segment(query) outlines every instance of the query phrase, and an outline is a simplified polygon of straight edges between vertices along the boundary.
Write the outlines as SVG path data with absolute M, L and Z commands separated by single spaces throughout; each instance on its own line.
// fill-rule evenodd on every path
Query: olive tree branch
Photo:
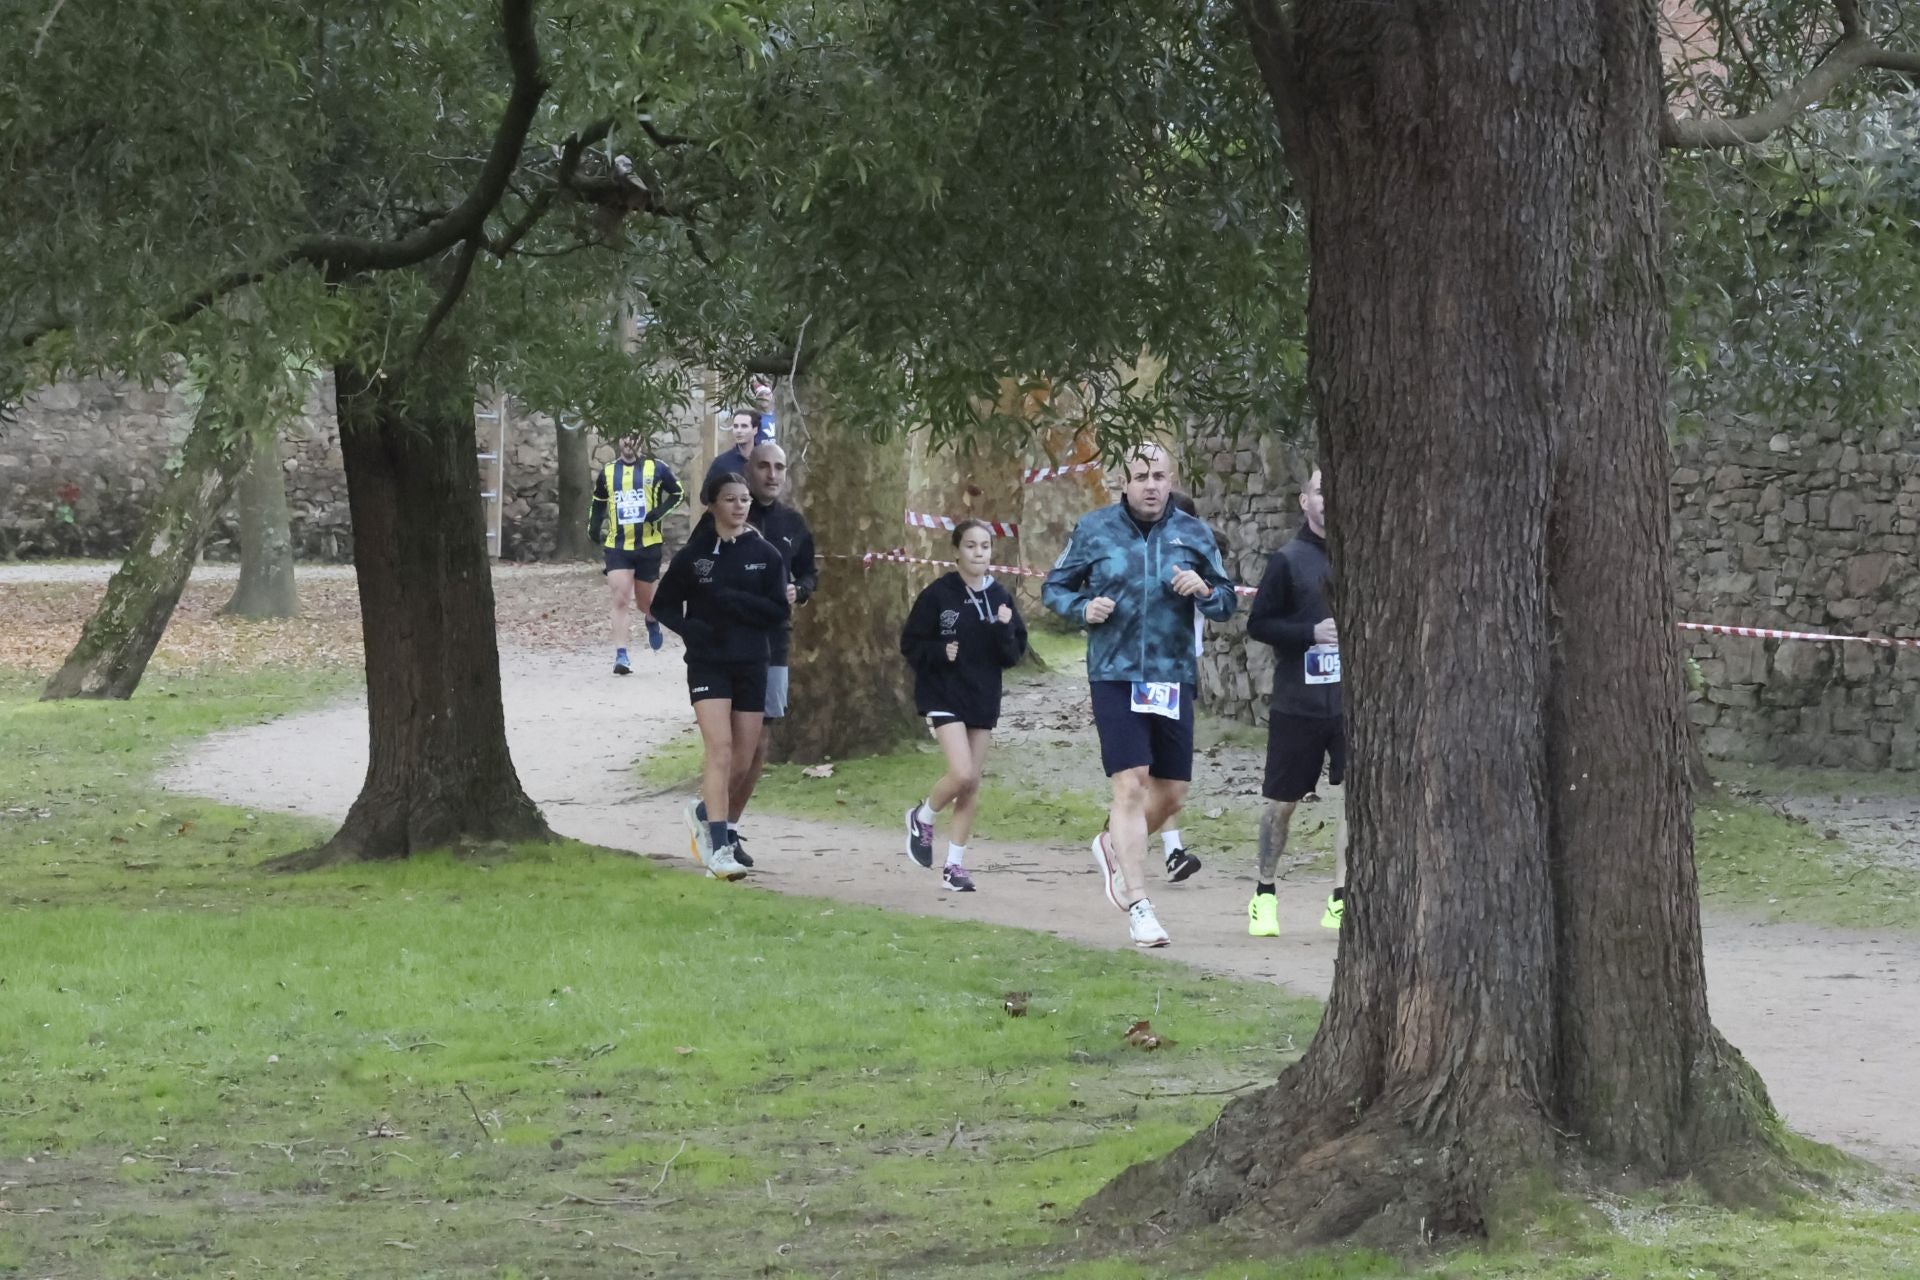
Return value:
M 1840 27 L 1840 37 L 1807 74 L 1778 92 L 1768 103 L 1750 114 L 1736 117 L 1707 117 L 1680 119 L 1666 113 L 1661 126 L 1662 145 L 1669 149 L 1706 149 L 1753 145 L 1788 125 L 1804 111 L 1825 99 L 1850 77 L 1863 70 L 1878 69 L 1920 75 L 1920 52 L 1894 49 L 1879 44 L 1866 32 L 1856 0 L 1833 0 Z

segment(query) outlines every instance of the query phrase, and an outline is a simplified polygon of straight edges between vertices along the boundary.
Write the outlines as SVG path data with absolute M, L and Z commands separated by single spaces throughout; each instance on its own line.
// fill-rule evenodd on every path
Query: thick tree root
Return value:
M 1538 1214 L 1542 1192 L 1578 1197 L 1600 1191 L 1636 1190 L 1689 1178 L 1719 1202 L 1732 1206 L 1767 1204 L 1826 1185 L 1824 1178 L 1794 1153 L 1749 1067 L 1723 1043 L 1699 1072 L 1695 1125 L 1687 1140 L 1697 1154 L 1688 1167 L 1658 1175 L 1593 1158 L 1578 1139 L 1555 1128 L 1546 1116 L 1516 1100 L 1481 1108 L 1438 1133 L 1421 1134 L 1391 1106 L 1338 1107 L 1308 1096 L 1296 1068 L 1273 1087 L 1230 1103 L 1214 1124 L 1162 1159 L 1132 1167 L 1082 1205 L 1078 1217 L 1128 1243 L 1150 1244 L 1175 1231 L 1216 1226 L 1305 1248 L 1337 1241 L 1399 1253 L 1436 1244 L 1484 1239 L 1500 1225 Z
M 263 863 L 261 869 L 272 872 L 300 872 L 358 863 L 399 860 L 432 850 L 554 841 L 558 838 L 529 801 L 496 814 L 466 815 L 457 825 L 446 821 L 422 821 L 422 815 L 385 807 L 378 819 L 369 819 L 358 802 L 336 834 L 317 846 L 276 857 Z

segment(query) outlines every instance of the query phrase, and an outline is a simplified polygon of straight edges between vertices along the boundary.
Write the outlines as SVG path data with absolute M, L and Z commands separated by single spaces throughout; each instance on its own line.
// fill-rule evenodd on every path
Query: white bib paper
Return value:
M 1341 656 L 1337 645 L 1315 644 L 1306 651 L 1304 663 L 1304 682 L 1309 685 L 1337 684 L 1341 682 Z
M 616 520 L 622 524 L 637 524 L 644 520 L 647 510 L 644 490 L 624 489 L 616 492 L 615 501 Z
M 1158 715 L 1177 720 L 1181 717 L 1181 687 L 1178 683 L 1160 682 L 1134 682 L 1131 687 L 1131 710 L 1137 713 Z

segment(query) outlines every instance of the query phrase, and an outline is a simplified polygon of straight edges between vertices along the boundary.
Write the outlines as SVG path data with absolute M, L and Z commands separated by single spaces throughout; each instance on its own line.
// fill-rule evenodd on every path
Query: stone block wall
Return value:
M 1829 633 L 1920 638 L 1920 426 L 1852 427 L 1830 421 L 1783 433 L 1729 424 L 1677 443 L 1672 487 L 1679 614 L 1682 620 Z M 1758 640 L 1691 633 L 1685 645 L 1702 678 L 1689 707 L 1709 753 L 1722 758 L 1827 767 L 1920 769 L 1920 651 L 1848 644 Z M 1236 442 L 1200 434 L 1187 443 L 1202 466 L 1187 468 L 1187 486 L 1222 543 L 1229 569 L 1246 585 L 1256 585 L 1268 554 L 1298 527 L 1298 477 L 1311 451 L 1277 442 Z M 1202 670 L 1202 703 L 1216 712 L 1248 723 L 1264 723 L 1273 659 L 1267 646 L 1246 642 L 1243 617 L 1210 629 Z
M 26 400 L 14 421 L 0 426 L 0 558 L 111 557 L 124 553 L 166 468 L 176 465 L 191 419 L 191 409 L 175 389 L 91 379 L 52 385 Z M 352 557 L 351 523 L 330 375 L 318 381 L 303 411 L 283 432 L 281 444 L 296 555 L 306 560 L 345 561 Z M 502 524 L 503 556 L 512 559 L 550 558 L 557 539 L 557 447 L 552 420 L 510 402 L 507 407 Z M 700 387 L 661 444 L 660 454 L 679 474 L 687 474 L 713 436 Z M 227 511 L 208 543 L 206 559 L 237 558 L 237 512 Z M 497 426 L 485 420 L 476 422 L 476 451 L 495 452 Z M 493 487 L 492 463 L 481 462 L 483 487 Z M 612 448 L 600 444 L 593 452 L 598 463 L 612 459 Z
M 1920 428 L 1910 425 L 1867 428 L 1824 422 L 1789 431 L 1717 430 L 1678 442 L 1673 491 L 1680 568 L 1678 602 L 1682 619 L 1775 629 L 1920 638 Z M 1703 684 L 1689 709 L 1710 754 L 1744 760 L 1854 768 L 1920 769 L 1920 650 L 1700 635 L 1688 645 Z

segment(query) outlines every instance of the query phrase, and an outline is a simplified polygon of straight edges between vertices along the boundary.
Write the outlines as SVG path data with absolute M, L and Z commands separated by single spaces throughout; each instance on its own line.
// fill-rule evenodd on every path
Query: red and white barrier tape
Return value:
M 1028 470 L 1022 474 L 1022 483 L 1030 484 L 1074 474 L 1103 469 L 1103 465 L 1097 461 L 1053 467 L 1042 467 Z
M 1794 631 L 1682 622 L 1677 625 L 1684 630 L 1752 638 L 1823 642 L 1852 642 L 1892 648 L 1920 648 L 1920 638 L 1893 638 Z M 949 560 L 910 556 L 902 547 L 886 552 L 871 551 L 858 555 L 826 553 L 834 558 L 857 559 L 864 565 L 880 562 L 915 564 L 947 568 L 953 563 Z M 989 570 L 997 574 L 1043 578 L 1048 571 L 1002 565 L 988 565 Z M 1256 595 L 1257 588 L 1235 585 L 1236 594 L 1244 597 Z
M 1752 638 L 1826 642 L 1853 642 L 1892 648 L 1920 648 L 1920 639 L 1909 639 L 1807 632 L 1682 622 L 1678 625 L 1683 629 L 1708 633 Z
M 950 531 L 956 527 L 957 521 L 950 517 L 914 512 L 910 510 L 905 513 L 905 522 L 907 526 L 931 529 L 940 529 Z M 1004 536 L 1015 537 L 1019 536 L 1019 524 L 1012 522 L 983 521 L 994 536 Z

